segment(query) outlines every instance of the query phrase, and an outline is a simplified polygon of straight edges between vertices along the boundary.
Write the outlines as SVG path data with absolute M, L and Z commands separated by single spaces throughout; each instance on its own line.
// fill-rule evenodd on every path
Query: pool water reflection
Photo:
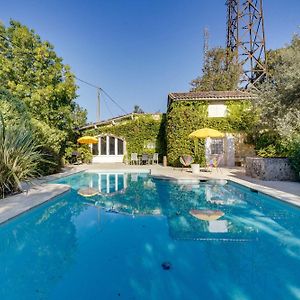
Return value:
M 221 185 L 216 182 L 184 182 L 178 183 L 155 179 L 147 174 L 82 173 L 55 181 L 70 184 L 72 188 L 70 192 L 5 224 L 0 227 L 0 299 L 207 299 L 300 299 L 300 232 L 299 221 L 300 213 L 298 209 L 231 183 Z M 192 209 L 221 210 L 225 215 L 215 221 L 202 221 L 189 214 Z M 77 191 L 85 186 L 97 189 L 98 195 L 88 198 L 78 195 Z M 163 262 L 171 262 L 171 267 L 168 271 L 162 268 Z

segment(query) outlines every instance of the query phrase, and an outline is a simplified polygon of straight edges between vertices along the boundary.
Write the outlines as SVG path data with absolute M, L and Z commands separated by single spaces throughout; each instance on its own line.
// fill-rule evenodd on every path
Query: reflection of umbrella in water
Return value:
M 223 216 L 224 216 L 224 212 L 223 212 L 219 210 L 212 210 L 205 209 L 201 210 L 190 210 L 190 212 L 189 213 L 196 218 L 205 221 L 213 221 L 218 219 Z
M 91 197 L 95 196 L 99 193 L 98 190 L 88 187 L 86 188 L 82 188 L 78 190 L 78 194 L 81 196 L 86 197 Z

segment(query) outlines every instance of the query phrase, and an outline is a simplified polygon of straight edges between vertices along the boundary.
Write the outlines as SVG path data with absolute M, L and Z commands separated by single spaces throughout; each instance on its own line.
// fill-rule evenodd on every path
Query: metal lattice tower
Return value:
M 204 58 L 204 63 L 205 65 L 207 61 L 207 57 L 209 49 L 209 41 L 210 35 L 208 27 L 205 27 L 204 30 L 204 44 L 203 48 Z
M 242 79 L 242 86 L 246 88 L 253 87 L 265 77 L 267 73 L 266 41 L 265 37 L 263 7 L 262 0 L 226 0 L 227 10 L 227 47 L 228 53 L 233 53 L 235 61 L 240 62 L 243 67 L 244 75 Z

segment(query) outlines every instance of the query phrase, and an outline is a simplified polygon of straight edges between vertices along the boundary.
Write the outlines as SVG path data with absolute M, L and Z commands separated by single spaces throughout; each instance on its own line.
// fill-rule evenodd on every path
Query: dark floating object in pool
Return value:
M 108 213 L 113 213 L 117 214 L 121 213 L 117 210 L 112 208 L 110 208 L 105 211 Z
M 251 188 L 250 187 L 250 191 L 254 193 L 258 193 L 258 190 Z
M 165 270 L 170 270 L 172 265 L 171 264 L 170 262 L 163 262 L 161 265 L 164 271 Z

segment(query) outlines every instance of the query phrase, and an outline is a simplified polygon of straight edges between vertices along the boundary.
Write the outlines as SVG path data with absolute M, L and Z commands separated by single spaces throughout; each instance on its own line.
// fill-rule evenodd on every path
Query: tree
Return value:
M 255 104 L 260 112 L 260 119 L 258 131 L 259 133 L 256 140 L 257 147 L 267 156 L 287 156 L 291 158 L 292 165 L 296 171 L 296 174 L 300 174 L 300 94 L 300 37 L 295 35 L 290 44 L 286 47 L 269 52 L 268 61 L 269 59 L 269 77 L 259 88 L 259 96 Z
M 74 137 L 74 129 L 82 125 L 86 120 L 86 111 L 81 109 L 75 101 L 77 88 L 74 77 L 68 65 L 63 64 L 62 59 L 55 54 L 54 47 L 48 42 L 43 40 L 36 33 L 20 23 L 12 20 L 7 28 L 0 23 L 0 85 L 11 93 L 13 97 L 20 99 L 25 106 L 30 119 L 30 123 L 34 126 L 36 134 L 42 144 L 59 158 L 62 157 L 67 140 Z
M 144 113 L 144 112 L 140 106 L 138 105 L 134 105 L 133 113 L 140 113 L 140 114 Z
M 212 49 L 208 51 L 205 59 L 202 76 L 195 79 L 191 82 L 192 87 L 191 91 L 222 91 L 233 90 L 237 89 L 242 71 L 240 64 L 234 62 L 234 58 L 233 55 L 227 53 L 226 49 L 219 47 Z
M 283 138 L 287 140 L 292 140 L 296 136 L 300 135 L 300 37 L 295 35 L 290 45 L 284 48 L 269 52 L 269 79 L 260 86 L 260 95 L 256 104 L 261 113 L 261 127 L 278 134 Z

